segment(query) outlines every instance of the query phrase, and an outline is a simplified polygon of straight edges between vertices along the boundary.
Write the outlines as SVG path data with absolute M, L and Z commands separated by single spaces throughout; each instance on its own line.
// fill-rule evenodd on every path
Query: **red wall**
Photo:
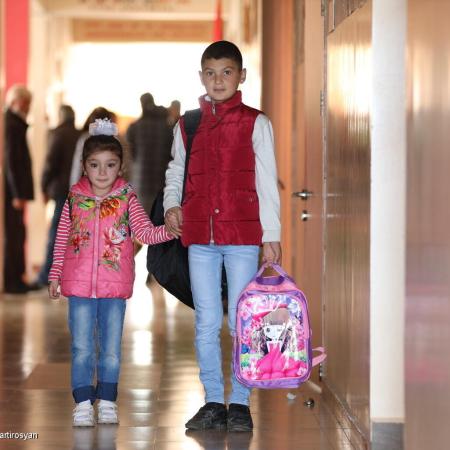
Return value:
M 27 84 L 29 44 L 29 0 L 5 0 L 5 48 L 5 77 L 6 89 L 16 83 Z

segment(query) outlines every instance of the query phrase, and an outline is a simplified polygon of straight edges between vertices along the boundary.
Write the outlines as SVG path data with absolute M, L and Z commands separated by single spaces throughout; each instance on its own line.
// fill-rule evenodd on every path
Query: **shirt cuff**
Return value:
M 164 202 L 164 214 L 171 208 L 176 207 L 180 207 L 179 202 L 175 200 L 171 200 L 169 199 Z
M 50 270 L 48 278 L 48 281 L 60 281 L 62 270 L 62 268 L 57 268 L 55 267 Z
M 263 232 L 262 241 L 263 243 L 268 242 L 280 242 L 281 238 L 281 231 L 279 230 L 264 230 Z

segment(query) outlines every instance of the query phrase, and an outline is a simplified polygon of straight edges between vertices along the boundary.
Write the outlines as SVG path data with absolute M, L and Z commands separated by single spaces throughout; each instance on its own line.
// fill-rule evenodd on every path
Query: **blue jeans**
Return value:
M 120 369 L 122 332 L 126 307 L 126 300 L 118 298 L 91 298 L 69 297 L 69 326 L 72 338 L 72 360 L 71 379 L 72 391 L 76 404 L 89 399 L 93 403 L 96 398 L 113 401 L 117 399 L 117 389 Z M 97 376 L 97 386 L 95 389 L 93 382 L 95 371 Z
M 212 245 L 191 245 L 188 250 L 191 285 L 195 308 L 195 346 L 200 372 L 200 378 L 205 390 L 205 402 L 213 402 L 224 403 L 224 386 L 220 340 L 220 332 L 223 320 L 223 308 L 221 298 L 221 285 L 222 263 L 225 267 L 228 287 L 228 325 L 231 336 L 235 336 L 236 322 L 236 308 L 239 295 L 256 273 L 258 268 L 259 247 L 248 245 Z M 250 389 L 239 383 L 231 368 L 231 391 L 228 403 L 249 404 Z

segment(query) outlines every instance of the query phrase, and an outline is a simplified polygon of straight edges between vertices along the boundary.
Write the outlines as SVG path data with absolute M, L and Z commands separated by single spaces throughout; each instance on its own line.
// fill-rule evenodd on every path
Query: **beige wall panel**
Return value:
M 328 355 L 326 366 L 325 382 L 332 392 L 348 410 L 365 436 L 369 435 L 369 311 L 370 305 L 369 288 L 370 190 L 370 128 L 369 101 L 371 86 L 370 73 L 371 17 L 371 1 L 347 18 L 329 35 L 327 45 L 327 74 L 328 106 L 327 110 L 326 193 L 324 312 L 325 342 Z
M 450 179 L 449 175 L 450 159 L 448 130 L 450 122 L 450 69 L 449 64 L 450 44 L 450 30 L 447 23 L 450 13 L 450 3 L 443 0 L 408 0 L 407 119 L 407 181 L 406 336 L 405 354 L 406 400 L 405 447 L 409 450 L 438 449 L 449 449 L 447 424 L 450 418 L 450 354 L 447 347 L 450 337 L 450 211 L 449 205 Z

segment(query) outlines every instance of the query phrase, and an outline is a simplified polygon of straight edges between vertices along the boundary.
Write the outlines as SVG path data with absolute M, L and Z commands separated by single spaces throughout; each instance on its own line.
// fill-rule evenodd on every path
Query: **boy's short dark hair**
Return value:
M 213 43 L 208 46 L 203 53 L 201 59 L 202 67 L 207 59 L 215 59 L 228 58 L 236 62 L 240 71 L 242 68 L 243 62 L 242 55 L 238 47 L 234 43 L 227 41 L 222 40 Z

